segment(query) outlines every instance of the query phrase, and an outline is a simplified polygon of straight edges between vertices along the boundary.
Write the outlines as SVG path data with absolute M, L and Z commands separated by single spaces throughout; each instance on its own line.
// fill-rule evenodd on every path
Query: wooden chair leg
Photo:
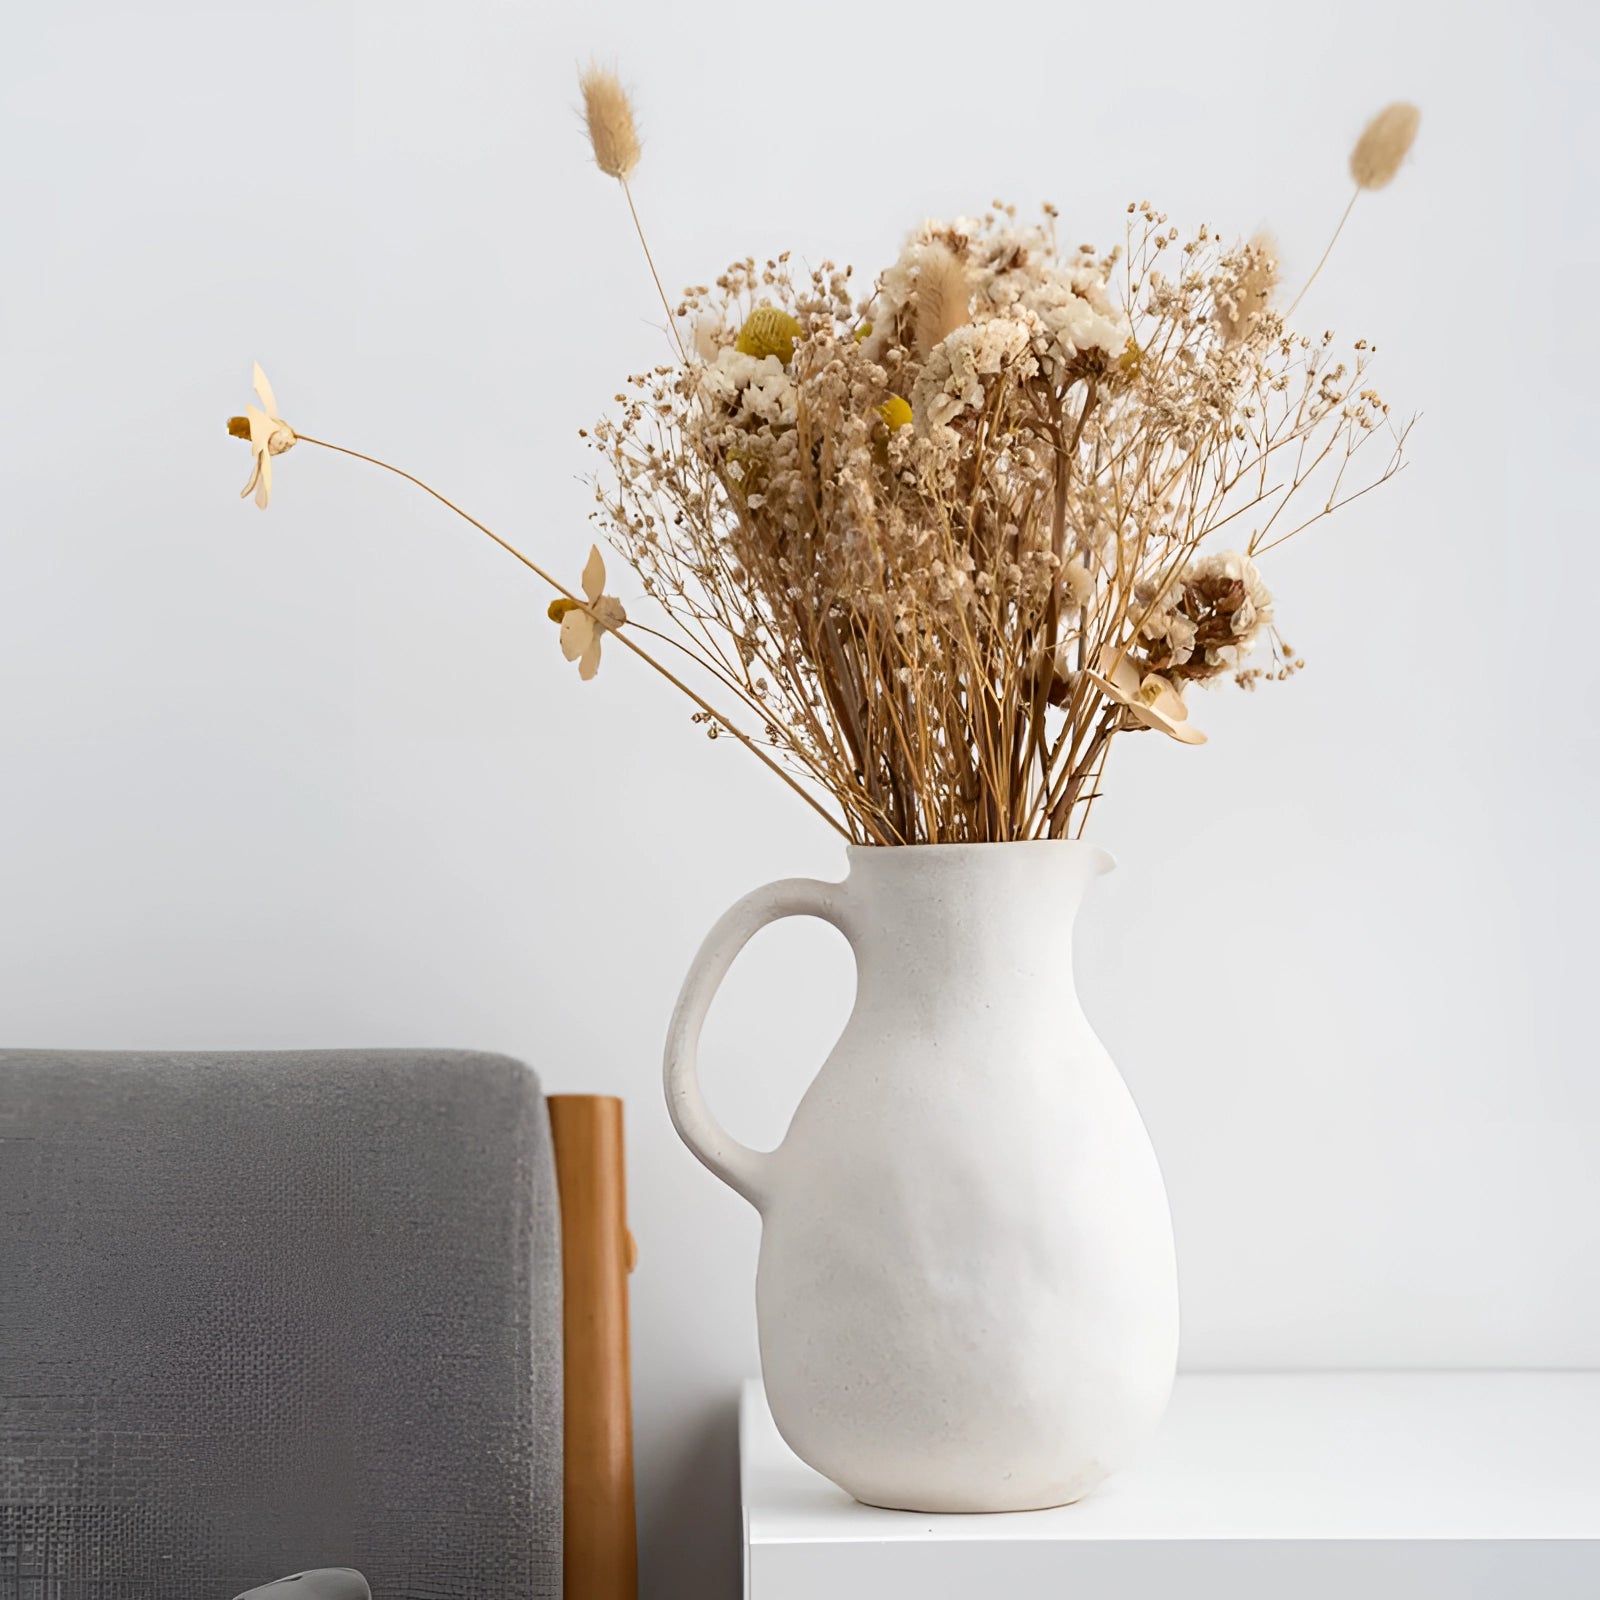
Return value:
M 560 1197 L 564 1296 L 564 1592 L 567 1600 L 638 1600 L 627 1281 L 633 1249 L 626 1221 L 622 1101 L 609 1096 L 557 1095 L 548 1099 Z

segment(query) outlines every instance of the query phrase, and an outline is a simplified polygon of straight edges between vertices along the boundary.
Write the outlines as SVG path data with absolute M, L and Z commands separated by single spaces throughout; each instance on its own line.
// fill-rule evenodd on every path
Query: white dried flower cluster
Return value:
M 780 427 L 795 425 L 798 392 L 794 381 L 776 355 L 753 357 L 728 346 L 717 351 L 714 359 L 700 373 L 700 398 L 708 411 L 738 423 L 763 422 Z
M 1132 334 L 1128 318 L 1111 294 L 1109 279 L 1113 259 L 1097 260 L 1086 250 L 1062 261 L 1046 228 L 1015 225 L 1009 218 L 1000 226 L 990 217 L 982 219 L 962 218 L 948 224 L 927 224 L 910 240 L 896 264 L 886 272 L 866 312 L 874 325 L 870 344 L 881 352 L 902 334 L 908 314 L 914 313 L 918 291 L 931 258 L 951 255 L 963 264 L 970 298 L 970 320 L 980 328 L 993 321 L 1016 325 L 995 336 L 1009 346 L 1021 337 L 1048 379 L 1062 382 L 1092 351 L 1114 360 L 1125 352 Z
M 988 277 L 980 277 L 982 298 L 1002 315 L 1026 321 L 1032 332 L 1032 344 L 1047 377 L 1060 383 L 1078 370 L 1084 357 L 1096 352 L 1110 360 L 1123 356 L 1133 335 L 1127 316 L 1112 301 L 1107 280 L 1108 262 L 1096 262 L 1083 251 L 1067 263 L 1056 263 L 1047 253 L 1047 242 L 1039 230 L 1027 230 L 1013 241 L 1006 241 Z
M 945 337 L 931 352 L 913 387 L 912 404 L 914 416 L 923 429 L 946 426 L 964 411 L 979 412 L 986 402 L 990 380 L 1006 373 L 1023 382 L 1037 374 L 1038 362 L 1033 358 L 1031 331 L 1026 323 L 1005 318 L 994 318 L 961 326 Z

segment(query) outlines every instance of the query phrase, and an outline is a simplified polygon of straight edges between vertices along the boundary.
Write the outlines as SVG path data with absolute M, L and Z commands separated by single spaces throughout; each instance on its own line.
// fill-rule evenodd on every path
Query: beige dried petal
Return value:
M 577 607 L 566 612 L 560 623 L 559 641 L 563 654 L 568 661 L 579 660 L 598 638 L 598 630 L 595 619 L 583 608 Z
M 1062 585 L 1070 604 L 1080 609 L 1088 605 L 1095 592 L 1095 584 L 1093 576 L 1085 565 L 1076 560 L 1067 565 L 1062 574 Z
M 1151 712 L 1169 722 L 1187 721 L 1188 712 L 1181 695 L 1170 682 L 1156 674 L 1149 674 L 1142 680 L 1137 695 L 1137 707 Z
M 256 448 L 254 441 L 258 430 L 256 419 L 262 415 L 253 405 L 247 408 L 251 424 L 253 468 L 251 477 L 240 493 L 240 498 L 247 498 L 253 494 L 258 508 L 266 509 L 270 499 L 271 479 L 271 464 L 270 451 L 264 448 Z
M 597 546 L 592 546 L 582 576 L 582 585 L 584 594 L 591 604 L 601 598 L 604 587 L 606 574 L 603 560 Z
M 253 387 L 264 411 L 270 417 L 276 417 L 278 409 L 273 390 L 259 362 L 254 362 L 253 367 Z
M 1208 738 L 1206 734 L 1186 721 L 1173 722 L 1167 721 L 1159 721 L 1151 724 L 1177 741 L 1192 746 L 1204 745 Z
M 596 628 L 579 661 L 579 675 L 581 681 L 590 681 L 596 676 L 600 662 L 601 650 L 601 632 Z
M 1108 647 L 1101 652 L 1098 664 L 1098 676 L 1104 678 L 1114 698 L 1129 706 L 1137 695 L 1140 685 L 1140 675 L 1133 662 L 1125 652 L 1120 654 Z
M 1408 102 L 1395 102 L 1385 107 L 1369 122 L 1358 140 L 1350 157 L 1350 170 L 1356 184 L 1363 189 L 1381 189 L 1393 179 L 1415 139 L 1420 123 L 1420 109 Z

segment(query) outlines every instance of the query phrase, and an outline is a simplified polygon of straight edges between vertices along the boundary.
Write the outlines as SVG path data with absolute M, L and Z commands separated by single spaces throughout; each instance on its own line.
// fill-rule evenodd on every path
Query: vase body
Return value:
M 1157 1425 L 1170 1393 L 1177 1353 L 1178 1304 L 1171 1220 L 1157 1160 L 1130 1094 L 1079 1007 L 1072 974 L 1072 926 L 1083 893 L 1111 860 L 1093 845 L 1064 842 L 853 849 L 843 885 L 794 880 L 756 893 L 719 923 L 690 976 L 669 1043 L 668 1100 L 690 1148 L 757 1205 L 763 1219 L 756 1301 L 763 1376 L 776 1425 L 795 1453 L 861 1501 L 930 1513 L 1019 1510 L 1071 1503 L 1129 1458 Z M 821 915 L 842 928 L 856 952 L 857 994 L 850 1020 L 773 1153 L 746 1152 L 712 1123 L 693 1081 L 693 1043 L 712 990 L 754 926 L 790 913 Z

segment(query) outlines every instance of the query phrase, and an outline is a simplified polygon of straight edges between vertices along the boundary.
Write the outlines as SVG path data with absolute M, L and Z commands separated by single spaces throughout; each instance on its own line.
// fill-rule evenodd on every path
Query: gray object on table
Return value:
M 362 1574 L 349 1568 L 324 1568 L 292 1575 L 250 1590 L 234 1600 L 371 1600 L 370 1590 Z
M 0 1051 L 0 1596 L 7 1600 L 212 1600 L 320 1561 L 360 1567 L 380 1600 L 554 1600 L 562 1591 L 561 1297 L 557 1200 L 547 1109 L 534 1073 L 504 1056 L 438 1051 L 193 1054 Z

